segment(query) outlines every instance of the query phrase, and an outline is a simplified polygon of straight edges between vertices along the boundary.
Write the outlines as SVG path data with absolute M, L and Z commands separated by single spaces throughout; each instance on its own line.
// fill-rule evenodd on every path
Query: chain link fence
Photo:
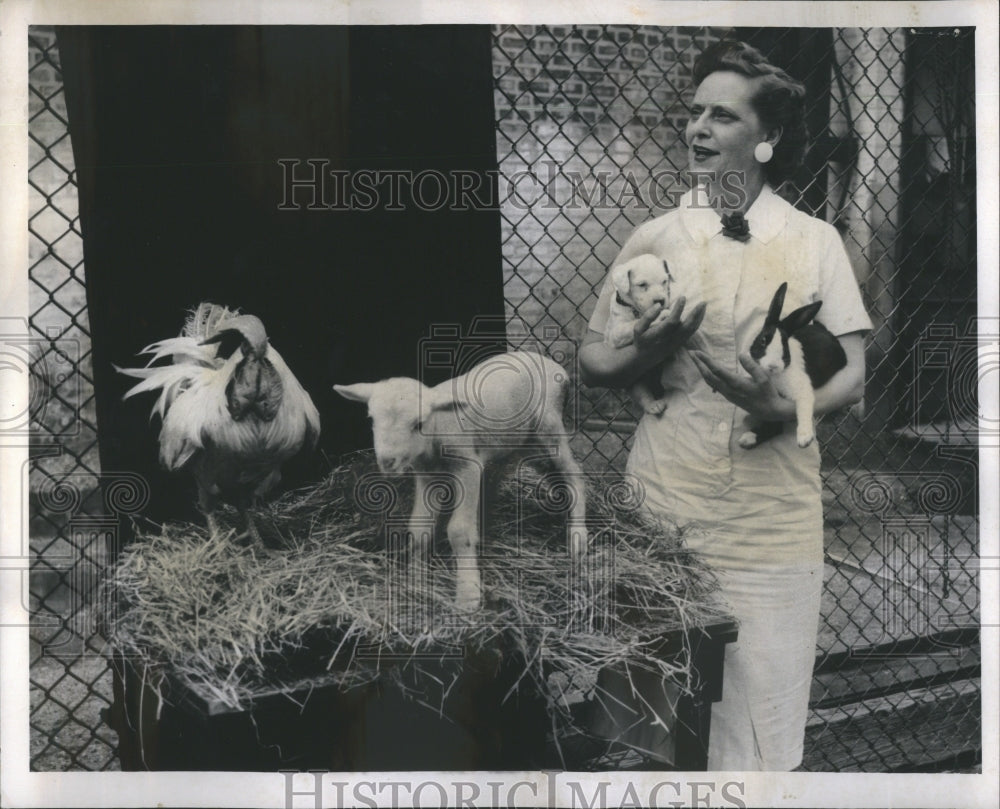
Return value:
M 902 771 L 975 768 L 980 759 L 975 396 L 978 350 L 996 341 L 996 331 L 976 322 L 973 69 L 972 30 L 670 29 L 590 25 L 495 28 L 495 65 L 499 160 L 510 189 L 502 209 L 506 312 L 519 331 L 544 342 L 548 333 L 581 339 L 609 266 L 634 227 L 677 204 L 670 183 L 687 164 L 682 139 L 695 55 L 725 35 L 749 41 L 807 85 L 812 146 L 801 173 L 778 192 L 807 212 L 827 219 L 840 229 L 876 328 L 870 339 L 866 407 L 824 419 L 820 426 L 824 476 L 826 580 L 804 768 L 812 770 Z M 620 392 L 582 389 L 576 451 L 590 468 L 623 467 L 637 414 L 632 403 Z
M 111 704 L 111 682 L 93 607 L 98 577 L 106 562 L 106 512 L 98 485 L 97 431 L 76 178 L 57 46 L 53 30 L 33 27 L 29 35 L 29 287 L 30 317 L 24 345 L 30 357 L 30 481 L 31 728 L 31 764 L 38 770 L 106 769 L 117 765 L 115 734 L 104 723 L 101 712 Z
M 982 345 L 996 344 L 996 325 L 976 322 L 973 66 L 971 31 L 674 29 L 596 26 L 495 27 L 494 58 L 498 158 L 508 191 L 502 203 L 504 277 L 509 333 L 548 344 L 581 339 L 607 269 L 634 226 L 672 207 L 675 199 L 666 179 L 686 165 L 681 140 L 695 54 L 727 34 L 750 40 L 806 83 L 813 101 L 808 117 L 814 142 L 803 172 L 780 193 L 841 229 L 876 327 L 868 350 L 869 378 L 864 409 L 825 418 L 820 425 L 826 525 L 826 585 L 805 762 L 806 769 L 888 771 L 975 769 L 980 761 L 976 387 Z M 100 492 L 83 264 L 73 163 L 55 35 L 37 26 L 30 33 L 30 323 L 22 342 L 32 361 L 31 459 L 32 767 L 41 770 L 116 768 L 116 739 L 101 718 L 111 699 L 111 679 L 92 596 L 118 516 Z M 627 398 L 616 392 L 582 389 L 575 450 L 594 470 L 623 467 L 636 414 Z

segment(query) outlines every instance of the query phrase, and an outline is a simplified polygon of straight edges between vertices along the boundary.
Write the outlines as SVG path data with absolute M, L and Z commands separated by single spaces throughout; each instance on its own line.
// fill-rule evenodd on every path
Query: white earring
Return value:
M 757 144 L 754 149 L 754 156 L 757 161 L 762 164 L 768 163 L 773 158 L 773 147 L 766 141 L 762 141 Z

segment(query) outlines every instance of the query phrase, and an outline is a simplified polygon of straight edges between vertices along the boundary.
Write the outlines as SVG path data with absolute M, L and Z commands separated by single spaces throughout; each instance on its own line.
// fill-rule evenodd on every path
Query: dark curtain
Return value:
M 136 470 L 148 478 L 152 492 L 147 517 L 193 517 L 194 486 L 187 475 L 169 476 L 157 467 L 156 425 L 148 422 L 152 396 L 120 401 L 129 384 L 111 365 L 136 365 L 139 348 L 178 332 L 187 309 L 206 299 L 260 315 L 270 337 L 315 401 L 323 420 L 322 453 L 289 464 L 285 481 L 296 485 L 316 478 L 343 453 L 372 445 L 364 409 L 334 395 L 332 384 L 420 373 L 418 343 L 435 323 L 468 325 L 475 315 L 503 316 L 499 215 L 491 183 L 496 167 L 490 30 L 483 26 L 287 27 L 65 27 L 57 29 L 78 177 L 103 470 Z M 322 198 L 336 209 L 309 210 L 312 188 L 292 188 L 299 210 L 280 209 L 288 188 L 281 160 L 299 161 L 293 177 L 309 178 L 315 159 L 327 170 L 464 173 L 486 205 L 422 210 L 405 194 L 392 200 L 384 183 L 374 205 L 345 206 L 330 182 Z M 434 181 L 430 177 L 424 198 L 435 202 Z

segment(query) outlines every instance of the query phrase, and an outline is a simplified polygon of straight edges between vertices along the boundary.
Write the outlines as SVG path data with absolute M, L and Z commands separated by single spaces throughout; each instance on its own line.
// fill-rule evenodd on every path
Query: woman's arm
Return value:
M 605 344 L 603 335 L 595 331 L 588 331 L 581 347 L 580 357 L 581 375 L 584 385 L 624 389 L 646 370 L 669 359 L 699 327 L 705 313 L 705 304 L 698 304 L 686 317 L 682 317 L 686 299 L 681 296 L 669 310 L 664 311 L 659 304 L 653 306 L 636 321 L 634 342 L 621 348 L 612 348 Z
M 795 419 L 795 407 L 792 401 L 780 396 L 767 373 L 747 354 L 742 354 L 739 360 L 751 377 L 735 374 L 718 365 L 711 357 L 703 352 L 692 352 L 692 358 L 708 385 L 739 407 L 761 421 L 789 421 Z M 864 391 L 865 365 L 864 341 L 862 333 L 852 333 L 838 337 L 847 357 L 847 365 L 836 374 L 822 387 L 815 391 L 814 413 L 819 416 L 861 401 Z

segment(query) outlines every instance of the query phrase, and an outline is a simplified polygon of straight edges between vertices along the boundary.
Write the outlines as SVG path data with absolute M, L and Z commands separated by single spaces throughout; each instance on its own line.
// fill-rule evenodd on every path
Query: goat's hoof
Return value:
M 455 606 L 457 610 L 461 612 L 473 612 L 479 609 L 481 602 L 482 593 L 478 582 L 467 582 L 459 580 L 456 590 Z
M 739 437 L 738 442 L 739 446 L 744 449 L 749 449 L 753 448 L 757 445 L 758 441 L 757 435 L 753 432 L 745 432 Z
M 814 440 L 816 436 L 812 433 L 806 433 L 804 434 L 800 433 L 797 437 L 797 442 L 799 447 L 804 448 L 808 447 Z
M 480 606 L 480 599 L 477 597 L 456 597 L 455 605 L 456 611 L 464 613 L 472 613 L 477 611 Z
M 667 402 L 664 400 L 654 400 L 654 401 L 647 403 L 644 407 L 645 412 L 652 415 L 661 415 L 667 408 Z

